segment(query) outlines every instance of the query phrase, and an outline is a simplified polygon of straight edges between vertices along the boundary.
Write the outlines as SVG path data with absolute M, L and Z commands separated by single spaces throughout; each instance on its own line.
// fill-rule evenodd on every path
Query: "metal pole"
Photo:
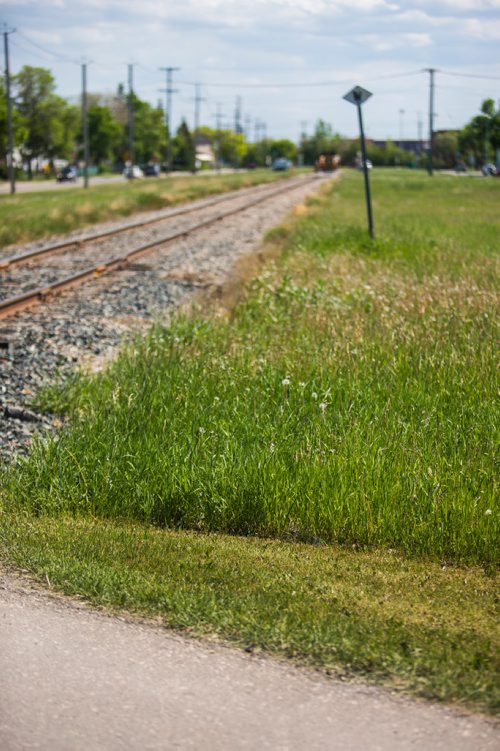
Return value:
M 359 122 L 361 146 L 363 165 L 366 200 L 367 205 L 368 225 L 370 237 L 374 237 L 373 219 L 372 214 L 370 189 L 366 150 L 365 139 L 363 125 L 361 104 L 357 102 L 358 118 Z
M 166 108 L 165 119 L 167 140 L 166 157 L 166 170 L 168 173 L 171 169 L 171 97 L 172 93 L 176 93 L 176 90 L 172 89 L 172 73 L 181 69 L 177 67 L 164 67 L 159 69 L 166 72 L 166 87 L 165 91 L 166 97 Z
M 221 129 L 221 122 L 222 116 L 221 103 L 217 103 L 216 106 L 216 168 L 219 173 L 221 168 L 220 157 L 221 135 L 220 131 Z
M 428 172 L 429 176 L 433 176 L 433 142 L 434 120 L 434 77 L 435 69 L 428 69 L 430 76 L 429 108 L 429 138 L 428 161 Z
M 167 68 L 167 132 L 167 171 L 170 172 L 171 170 L 172 155 L 171 152 L 171 116 L 172 96 L 171 98 L 172 90 L 172 68 Z
M 133 134 L 133 84 L 133 64 L 128 64 L 128 86 L 129 90 L 128 99 L 128 142 L 129 160 L 132 167 L 134 163 Z
M 199 128 L 200 112 L 200 106 L 202 99 L 200 92 L 200 84 L 196 82 L 195 87 L 195 102 L 194 125 L 194 134 L 195 136 Z
M 5 70 L 6 86 L 7 122 L 8 132 L 8 146 L 7 153 L 8 171 L 10 183 L 10 193 L 14 194 L 16 190 L 15 183 L 14 156 L 13 132 L 12 119 L 12 102 L 10 92 L 10 79 L 9 56 L 8 37 L 9 31 L 5 30 L 4 33 Z
M 82 62 L 82 125 L 84 149 L 84 187 L 88 189 L 89 179 L 89 148 L 88 125 L 87 93 L 87 64 Z
M 196 138 L 200 123 L 200 106 L 202 101 L 207 101 L 201 95 L 201 87 L 199 83 L 195 83 L 195 101 L 194 124 L 193 140 L 194 152 L 194 158 L 193 171 L 195 174 L 197 170 L 196 163 Z

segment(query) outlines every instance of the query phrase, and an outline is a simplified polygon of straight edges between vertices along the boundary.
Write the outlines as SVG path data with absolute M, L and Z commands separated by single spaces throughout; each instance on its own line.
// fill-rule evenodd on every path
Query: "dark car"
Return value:
M 77 168 L 73 165 L 68 165 L 61 170 L 61 171 L 57 173 L 56 178 L 58 182 L 62 182 L 67 181 L 76 182 L 78 176 L 78 172 Z
M 143 167 L 144 176 L 148 177 L 151 176 L 159 176 L 160 174 L 160 165 L 155 163 L 151 163 L 146 165 L 145 165 L 144 169 Z

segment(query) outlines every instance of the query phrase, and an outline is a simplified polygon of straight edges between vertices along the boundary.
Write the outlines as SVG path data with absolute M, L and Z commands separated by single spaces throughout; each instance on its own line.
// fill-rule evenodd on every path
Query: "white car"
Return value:
M 123 176 L 128 179 L 143 178 L 144 174 L 141 168 L 137 165 L 130 165 L 125 168 L 123 172 Z

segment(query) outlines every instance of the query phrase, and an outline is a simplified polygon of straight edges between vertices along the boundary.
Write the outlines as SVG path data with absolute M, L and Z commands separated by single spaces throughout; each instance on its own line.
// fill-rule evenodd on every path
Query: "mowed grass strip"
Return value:
M 148 617 L 192 636 L 215 637 L 256 653 L 269 653 L 349 679 L 360 677 L 423 696 L 489 712 L 498 711 L 498 638 L 495 581 L 478 568 L 445 567 L 433 562 L 412 560 L 387 551 L 369 552 L 340 547 L 158 529 L 148 525 L 62 516 L 33 518 L 23 515 L 6 517 L 0 531 L 0 551 L 10 564 L 26 569 L 53 588 L 88 599 L 94 605 Z
M 245 187 L 271 182 L 286 178 L 295 173 L 274 173 L 269 170 L 257 170 L 251 172 L 208 176 L 164 177 L 158 179 L 127 181 L 123 179 L 123 183 L 99 184 L 91 185 L 89 189 L 79 188 L 40 191 L 36 193 L 19 193 L 15 196 L 0 196 L 0 249 L 11 244 L 25 242 L 67 232 L 96 223 L 120 218 L 141 211 L 158 209 Z
M 495 181 L 435 179 L 403 172 L 374 173 L 377 239 L 371 243 L 366 236 L 361 176 L 354 172 L 298 210 L 289 224 L 272 233 L 269 242 L 284 248 L 283 256 L 250 286 L 243 301 L 228 313 L 180 318 L 167 328 L 158 327 L 123 353 L 108 370 L 94 377 L 80 376 L 40 399 L 47 408 L 68 412 L 71 424 L 53 440 L 35 445 L 30 457 L 4 473 L 3 508 L 4 558 L 72 592 L 83 592 L 94 600 L 159 614 L 170 625 L 217 633 L 319 665 L 342 665 L 424 693 L 491 709 L 495 702 L 494 576 L 498 550 L 496 356 L 498 198 L 500 187 Z M 192 540 L 217 552 L 209 566 L 216 571 L 207 591 L 198 558 L 187 553 L 180 568 L 173 561 Z M 351 592 L 352 607 L 308 589 L 307 567 L 317 570 L 319 593 L 333 579 Z M 224 584 L 236 556 L 249 556 L 248 575 L 241 571 L 239 593 Z M 182 607 L 161 589 L 166 575 L 186 598 Z M 147 551 L 152 539 L 163 550 L 169 575 Z M 204 534 L 191 535 L 148 527 L 187 528 Z M 329 565 L 329 559 L 345 561 L 336 580 Z M 233 541 L 219 533 L 247 536 Z M 392 601 L 392 616 L 383 603 Z

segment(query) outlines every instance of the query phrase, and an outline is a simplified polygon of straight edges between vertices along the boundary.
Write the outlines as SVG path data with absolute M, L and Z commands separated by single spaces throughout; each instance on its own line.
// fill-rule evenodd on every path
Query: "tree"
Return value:
M 302 135 L 300 146 L 300 150 L 303 156 L 304 164 L 313 165 L 321 154 L 338 153 L 339 147 L 340 136 L 334 133 L 331 125 L 321 119 L 317 121 L 314 132 L 310 137 Z
M 153 107 L 148 103 L 134 97 L 134 146 L 135 160 L 140 163 L 146 163 L 152 161 L 160 161 L 166 150 L 166 132 L 164 120 L 164 113 L 162 107 Z
M 99 165 L 108 160 L 113 159 L 114 155 L 120 146 L 122 138 L 122 127 L 114 118 L 109 108 L 95 103 L 88 108 L 88 116 L 89 151 L 92 162 Z M 79 141 L 83 142 L 83 135 L 80 130 Z
M 8 121 L 6 95 L 5 83 L 4 79 L 0 75 L 0 157 L 1 169 L 3 176 L 6 176 L 6 169 L 8 145 Z M 12 123 L 14 146 L 18 148 L 23 142 L 28 134 L 22 116 L 13 108 L 12 117 Z
M 173 140 L 173 165 L 174 169 L 186 169 L 193 170 L 195 163 L 195 149 L 194 140 L 185 121 L 182 121 Z
M 458 136 L 458 145 L 462 155 L 472 161 L 484 164 L 494 160 L 494 152 L 500 148 L 500 110 L 495 110 L 495 104 L 493 99 L 485 99 L 480 108 L 481 114 L 475 116 L 471 120 L 460 132 Z
M 283 139 L 279 140 L 272 140 L 270 148 L 270 152 L 273 159 L 280 158 L 284 158 L 294 162 L 297 157 L 297 146 L 291 141 L 287 139 Z
M 78 125 L 77 109 L 71 106 L 63 99 L 55 94 L 55 82 L 50 70 L 25 65 L 13 79 L 16 95 L 15 101 L 16 109 L 23 119 L 27 130 L 26 138 L 20 148 L 23 157 L 28 163 L 28 170 L 31 178 L 31 161 L 43 155 L 52 161 L 55 156 L 66 156 L 73 147 L 74 139 Z
M 439 131 L 434 134 L 433 143 L 433 157 L 435 161 L 435 166 L 439 168 L 445 168 L 450 169 L 454 167 L 459 160 L 458 131 Z

